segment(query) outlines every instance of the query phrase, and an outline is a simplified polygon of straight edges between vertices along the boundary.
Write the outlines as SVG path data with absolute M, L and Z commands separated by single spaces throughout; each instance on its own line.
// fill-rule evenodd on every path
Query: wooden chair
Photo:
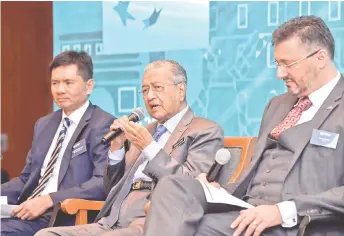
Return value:
M 219 183 L 227 182 L 232 183 L 239 179 L 239 178 L 243 172 L 249 165 L 256 141 L 256 137 L 225 137 L 224 144 L 225 148 L 229 149 L 231 153 L 231 159 L 229 163 L 225 165 L 220 178 L 225 180 L 223 181 L 219 181 Z M 87 224 L 88 218 L 88 211 L 92 210 L 95 211 L 99 211 L 102 207 L 104 203 L 103 201 L 93 201 L 81 199 L 68 199 L 55 205 L 52 218 L 51 216 L 50 227 L 54 226 L 56 217 L 59 211 L 69 215 L 76 215 L 76 225 Z M 148 211 L 149 204 L 145 206 L 145 212 Z
M 255 137 L 225 137 L 224 143 L 224 147 L 230 151 L 231 155 L 231 159 L 223 168 L 217 182 L 221 184 L 233 183 L 239 180 L 244 171 L 250 166 L 251 159 L 254 152 L 257 138 Z
M 104 201 L 96 201 L 80 199 L 67 199 L 63 201 L 58 203 L 54 206 L 53 213 L 51 219 L 49 223 L 49 227 L 57 226 L 56 225 L 56 220 L 58 215 L 60 211 L 68 215 L 75 215 L 75 225 L 89 224 L 88 223 L 88 211 L 100 211 L 104 204 Z
M 225 137 L 224 143 L 224 147 L 229 150 L 231 154 L 231 158 L 229 162 L 222 168 L 221 173 L 219 177 L 217 182 L 221 184 L 233 183 L 237 181 L 243 173 L 245 169 L 247 169 L 250 165 L 251 158 L 253 154 L 255 147 L 257 137 Z M 148 202 L 143 209 L 147 215 L 150 206 L 150 202 Z

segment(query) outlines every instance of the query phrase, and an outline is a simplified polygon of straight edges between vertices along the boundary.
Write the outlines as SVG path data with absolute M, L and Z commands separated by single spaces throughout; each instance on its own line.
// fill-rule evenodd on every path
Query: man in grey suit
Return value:
M 248 209 L 240 209 L 224 204 L 212 204 L 207 202 L 202 186 L 199 181 L 207 182 L 204 174 L 200 175 L 198 180 L 188 177 L 171 176 L 163 179 L 157 185 L 152 197 L 152 203 L 145 224 L 145 236 L 163 235 L 167 236 L 236 235 L 271 235 L 286 236 L 296 235 L 301 217 L 321 215 L 344 215 L 344 125 L 343 121 L 344 107 L 344 79 L 337 70 L 333 62 L 334 52 L 334 40 L 330 31 L 321 18 L 312 16 L 296 17 L 282 25 L 272 34 L 278 77 L 286 83 L 289 92 L 271 99 L 265 110 L 254 155 L 251 162 L 251 166 L 243 175 L 238 183 L 224 186 L 231 194 L 255 206 Z M 311 235 L 343 235 L 344 226 L 328 224 L 313 225 L 310 229 Z M 210 184 L 219 187 L 215 182 Z
M 143 223 L 145 218 L 144 207 L 148 201 L 154 185 L 164 176 L 175 174 L 196 177 L 201 173 L 209 170 L 217 150 L 223 147 L 223 131 L 217 124 L 211 121 L 195 116 L 186 101 L 186 87 L 187 79 L 185 69 L 175 61 L 161 60 L 150 63 L 145 70 L 142 83 L 142 93 L 146 108 L 151 116 L 157 120 L 144 127 L 137 123 L 130 122 L 126 116 L 119 118 L 112 124 L 111 129 L 120 129 L 124 132 L 111 143 L 107 169 L 104 179 L 105 191 L 108 195 L 104 205 L 97 218 L 97 223 L 83 226 L 53 228 L 40 231 L 37 235 L 116 235 L 127 236 L 143 234 Z M 125 140 L 130 141 L 130 149 L 125 153 Z

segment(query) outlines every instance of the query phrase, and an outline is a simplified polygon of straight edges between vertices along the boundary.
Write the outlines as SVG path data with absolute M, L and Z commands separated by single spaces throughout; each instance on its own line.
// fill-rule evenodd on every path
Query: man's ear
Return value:
M 185 83 L 181 83 L 180 86 L 180 101 L 182 101 L 186 100 L 186 85 Z
M 89 95 L 91 94 L 94 88 L 95 83 L 94 80 L 95 79 L 90 79 L 86 82 L 86 86 L 87 94 Z
M 320 50 L 317 55 L 316 57 L 318 62 L 318 68 L 322 69 L 327 65 L 330 60 L 331 60 L 329 55 L 326 50 Z

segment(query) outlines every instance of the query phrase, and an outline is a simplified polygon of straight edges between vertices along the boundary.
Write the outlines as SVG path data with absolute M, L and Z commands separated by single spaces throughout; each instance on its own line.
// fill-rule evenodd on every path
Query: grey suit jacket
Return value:
M 180 174 L 189 175 L 195 177 L 200 173 L 208 171 L 213 163 L 215 155 L 218 149 L 222 148 L 224 144 L 223 135 L 223 131 L 220 126 L 213 122 L 203 118 L 195 117 L 191 109 L 189 109 L 178 124 L 176 128 L 168 140 L 164 148 L 155 156 L 153 160 L 148 163 L 143 172 L 150 177 L 156 182 L 164 176 L 175 174 Z M 108 196 L 104 205 L 97 217 L 96 222 L 102 217 L 108 216 L 111 210 L 112 205 L 119 191 L 125 182 L 132 167 L 141 153 L 133 144 L 131 146 L 124 159 L 119 163 L 112 166 L 108 165 L 104 177 L 104 188 Z M 147 125 L 147 128 L 152 135 L 157 127 L 157 121 Z
M 311 215 L 335 214 L 344 215 L 344 114 L 344 77 L 342 76 L 338 83 L 319 109 L 305 130 L 296 137 L 299 141 L 299 145 L 295 148 L 295 152 L 287 173 L 281 195 L 283 201 L 292 200 L 296 202 L 297 212 L 299 216 Z M 286 93 L 272 99 L 268 104 L 264 112 L 255 152 L 251 162 L 251 167 L 243 175 L 238 184 L 232 184 L 224 186 L 234 195 L 240 198 L 244 196 L 257 167 L 260 161 L 266 145 L 268 135 L 276 125 L 281 122 L 297 101 L 296 97 L 288 93 Z M 336 149 L 329 148 L 310 144 L 313 129 L 321 130 L 339 134 L 339 138 Z M 324 231 L 319 230 L 319 232 L 331 232 L 337 235 L 337 231 L 331 227 L 324 227 Z M 295 235 L 295 231 L 287 235 Z

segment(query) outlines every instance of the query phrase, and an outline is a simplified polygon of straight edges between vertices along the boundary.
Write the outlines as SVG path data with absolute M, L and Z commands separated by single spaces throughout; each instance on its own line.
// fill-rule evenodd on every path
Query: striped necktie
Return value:
M 28 199 L 28 200 L 36 197 L 40 195 L 44 189 L 44 188 L 47 184 L 48 181 L 51 176 L 61 149 L 67 130 L 70 125 L 70 120 L 66 116 L 63 121 L 63 126 L 60 132 L 54 149 L 43 176 L 39 181 L 39 183 L 31 195 Z

